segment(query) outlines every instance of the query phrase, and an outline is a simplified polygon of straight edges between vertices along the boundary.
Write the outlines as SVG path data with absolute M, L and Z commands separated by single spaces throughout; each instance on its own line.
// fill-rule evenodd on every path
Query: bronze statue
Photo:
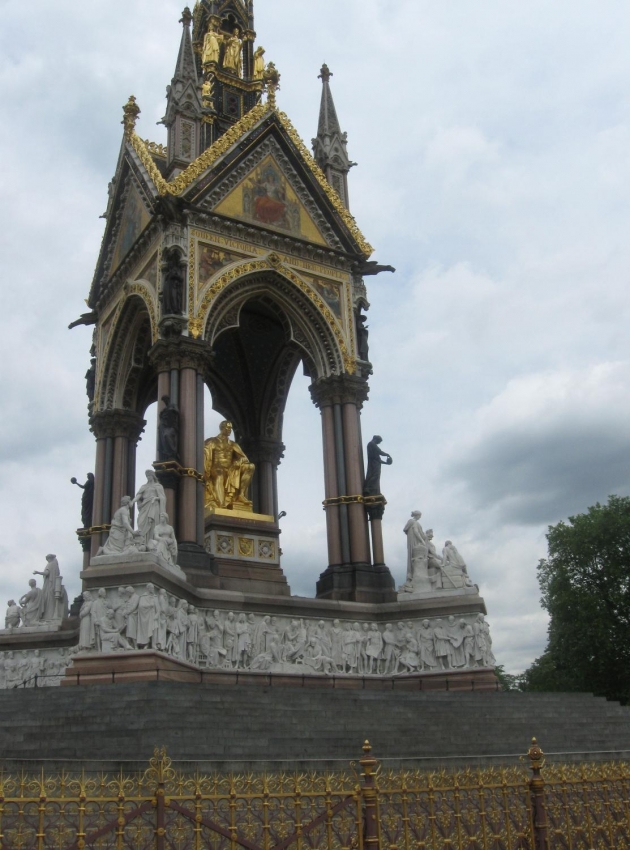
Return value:
M 379 445 L 382 441 L 382 437 L 376 434 L 367 445 L 367 455 L 368 459 L 367 472 L 363 492 L 363 496 L 375 496 L 381 494 L 380 487 L 381 465 L 391 465 L 393 461 L 390 455 L 379 448 Z
M 90 366 L 85 375 L 86 385 L 86 393 L 90 403 L 94 401 L 96 378 L 96 358 L 92 357 L 90 361 Z
M 366 362 L 369 362 L 369 353 L 368 338 L 369 332 L 366 325 L 367 317 L 359 311 L 356 315 L 356 330 L 358 355 L 359 359 Z
M 92 521 L 94 490 L 94 473 L 88 473 L 86 483 L 81 485 L 75 477 L 71 477 L 71 482 L 81 488 L 83 491 L 81 499 L 81 520 L 83 528 L 90 528 Z
M 158 437 L 158 461 L 163 462 L 173 460 L 179 462 L 178 437 L 179 439 L 179 412 L 176 406 L 172 404 L 168 395 L 164 395 L 161 400 L 164 402 L 165 406 L 159 414 Z
M 206 478 L 205 495 L 205 509 L 222 508 L 252 511 L 252 503 L 248 496 L 249 485 L 256 466 L 250 462 L 238 444 L 229 438 L 232 431 L 232 423 L 224 420 L 220 425 L 220 434 L 205 441 L 204 454 L 204 469 Z
M 182 302 L 185 278 L 180 250 L 175 247 L 165 251 L 165 265 L 162 290 L 160 297 L 162 302 L 163 315 L 179 315 L 182 311 Z

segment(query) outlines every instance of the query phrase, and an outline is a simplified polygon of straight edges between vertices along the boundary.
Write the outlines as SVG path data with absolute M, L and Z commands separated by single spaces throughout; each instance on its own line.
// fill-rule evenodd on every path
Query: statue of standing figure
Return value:
M 253 80 L 262 80 L 264 75 L 265 63 L 264 59 L 265 49 L 260 45 L 254 52 Z
M 33 571 L 33 575 L 39 575 L 43 576 L 43 586 L 41 592 L 39 619 L 46 621 L 54 619 L 56 615 L 63 613 L 57 611 L 57 600 L 61 598 L 62 592 L 60 571 L 57 559 L 53 553 L 46 556 L 46 565 L 43 571 Z
M 179 426 L 180 414 L 175 404 L 171 403 L 170 396 L 164 395 L 161 399 L 165 406 L 161 411 L 159 415 L 158 436 L 158 461 L 163 462 L 173 460 L 179 462 Z
M 76 485 L 83 490 L 81 498 L 81 520 L 83 528 L 90 528 L 92 521 L 94 490 L 94 473 L 88 473 L 85 484 L 80 484 L 75 477 L 71 477 L 71 483 Z
M 208 30 L 204 38 L 202 57 L 202 65 L 205 71 L 210 66 L 219 62 L 220 49 L 224 39 L 223 35 L 218 32 L 214 23 L 210 23 Z
M 38 625 L 40 618 L 40 613 L 42 594 L 41 589 L 37 587 L 35 579 L 29 579 L 29 591 L 20 598 L 19 603 L 21 607 L 21 616 L 24 627 Z
M 241 73 L 242 40 L 239 36 L 239 30 L 236 26 L 233 30 L 232 35 L 227 38 L 225 42 L 225 49 L 223 61 L 223 66 L 225 70 L 231 71 L 240 77 Z
M 428 573 L 428 557 L 429 551 L 427 538 L 419 521 L 422 515 L 420 511 L 412 511 L 411 517 L 407 522 L 403 530 L 407 537 L 407 549 L 408 553 L 406 581 L 402 589 L 408 592 L 429 592 L 432 588 Z
M 393 462 L 392 457 L 387 453 L 382 451 L 379 446 L 382 441 L 382 437 L 376 434 L 367 445 L 367 470 L 363 492 L 363 496 L 373 496 L 381 494 L 380 483 L 381 469 L 382 465 L 391 465 Z
M 149 469 L 145 472 L 147 480 L 130 504 L 138 504 L 138 515 L 137 524 L 142 544 L 146 550 L 150 548 L 149 544 L 154 540 L 156 526 L 160 521 L 160 515 L 166 512 L 166 497 L 163 486 L 158 480 L 154 470 Z

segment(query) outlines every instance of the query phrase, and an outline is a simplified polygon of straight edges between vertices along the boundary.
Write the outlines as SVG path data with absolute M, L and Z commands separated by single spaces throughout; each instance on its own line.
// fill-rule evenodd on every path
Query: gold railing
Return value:
M 529 765 L 453 771 L 384 770 L 365 743 L 364 756 L 347 771 L 248 774 L 188 773 L 175 770 L 164 750 L 156 751 L 146 772 L 114 775 L 61 772 L 55 775 L 0 772 L 0 850 L 63 850 L 103 849 L 244 850 L 435 850 L 618 850 L 630 847 L 630 764 L 544 765 L 543 753 L 534 742 L 528 753 Z

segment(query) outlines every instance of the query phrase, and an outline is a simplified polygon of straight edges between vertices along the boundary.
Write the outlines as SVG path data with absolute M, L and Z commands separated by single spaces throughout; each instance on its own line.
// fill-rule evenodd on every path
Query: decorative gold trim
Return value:
M 177 461 L 167 461 L 163 462 L 154 462 L 153 466 L 156 472 L 171 472 L 181 477 L 191 477 L 202 483 L 205 483 L 205 476 L 193 468 L 188 468 L 181 466 Z
M 194 238 L 191 234 L 189 241 L 189 266 L 188 270 L 189 274 L 188 287 L 188 308 L 187 306 L 189 321 L 188 320 L 189 332 L 194 338 L 199 338 L 201 331 L 196 332 L 198 321 L 194 319 L 195 312 L 195 293 L 196 271 L 196 243 Z
M 197 338 L 202 335 L 212 303 L 222 290 L 235 280 L 247 274 L 258 271 L 264 271 L 272 268 L 299 288 L 320 311 L 323 315 L 336 338 L 343 361 L 345 370 L 349 374 L 353 374 L 356 370 L 356 363 L 349 351 L 342 331 L 333 313 L 320 296 L 292 269 L 284 264 L 281 258 L 276 253 L 272 253 L 263 259 L 250 261 L 236 266 L 230 269 L 218 278 L 205 293 L 195 317 L 189 320 L 189 327 L 192 335 Z
M 309 169 L 325 193 L 330 202 L 359 246 L 363 254 L 368 257 L 373 253 L 373 249 L 362 234 L 354 218 L 345 206 L 338 194 L 328 182 L 323 172 L 305 145 L 286 114 L 267 103 L 260 102 L 231 127 L 171 182 L 165 181 L 154 162 L 146 142 L 132 130 L 127 137 L 161 195 L 179 195 L 234 144 L 268 114 L 275 113 L 287 134 L 300 153 Z
M 350 496 L 342 496 L 334 497 L 324 500 L 322 503 L 325 509 L 329 507 L 341 505 L 345 505 L 359 503 L 364 503 L 364 497 L 361 495 L 352 495 Z
M 142 140 L 150 154 L 163 158 L 167 158 L 167 149 L 166 145 L 148 140 Z
M 260 522 L 275 522 L 275 518 L 271 515 L 260 514 L 252 511 L 245 511 L 233 509 L 227 509 L 211 507 L 205 509 L 206 518 L 215 516 L 220 519 L 224 517 L 231 518 L 243 519 Z

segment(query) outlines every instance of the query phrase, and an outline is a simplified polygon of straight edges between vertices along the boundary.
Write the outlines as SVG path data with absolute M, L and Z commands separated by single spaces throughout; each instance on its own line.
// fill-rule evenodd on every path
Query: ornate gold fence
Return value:
M 542 750 L 534 743 L 528 752 L 529 766 L 455 771 L 383 770 L 365 742 L 364 757 L 345 771 L 328 773 L 220 774 L 200 775 L 175 771 L 164 750 L 156 752 L 146 772 L 133 775 L 39 774 L 0 775 L 0 850 L 80 850 L 84 848 L 156 850 L 307 850 L 520 850 L 630 850 L 630 764 L 544 766 Z

